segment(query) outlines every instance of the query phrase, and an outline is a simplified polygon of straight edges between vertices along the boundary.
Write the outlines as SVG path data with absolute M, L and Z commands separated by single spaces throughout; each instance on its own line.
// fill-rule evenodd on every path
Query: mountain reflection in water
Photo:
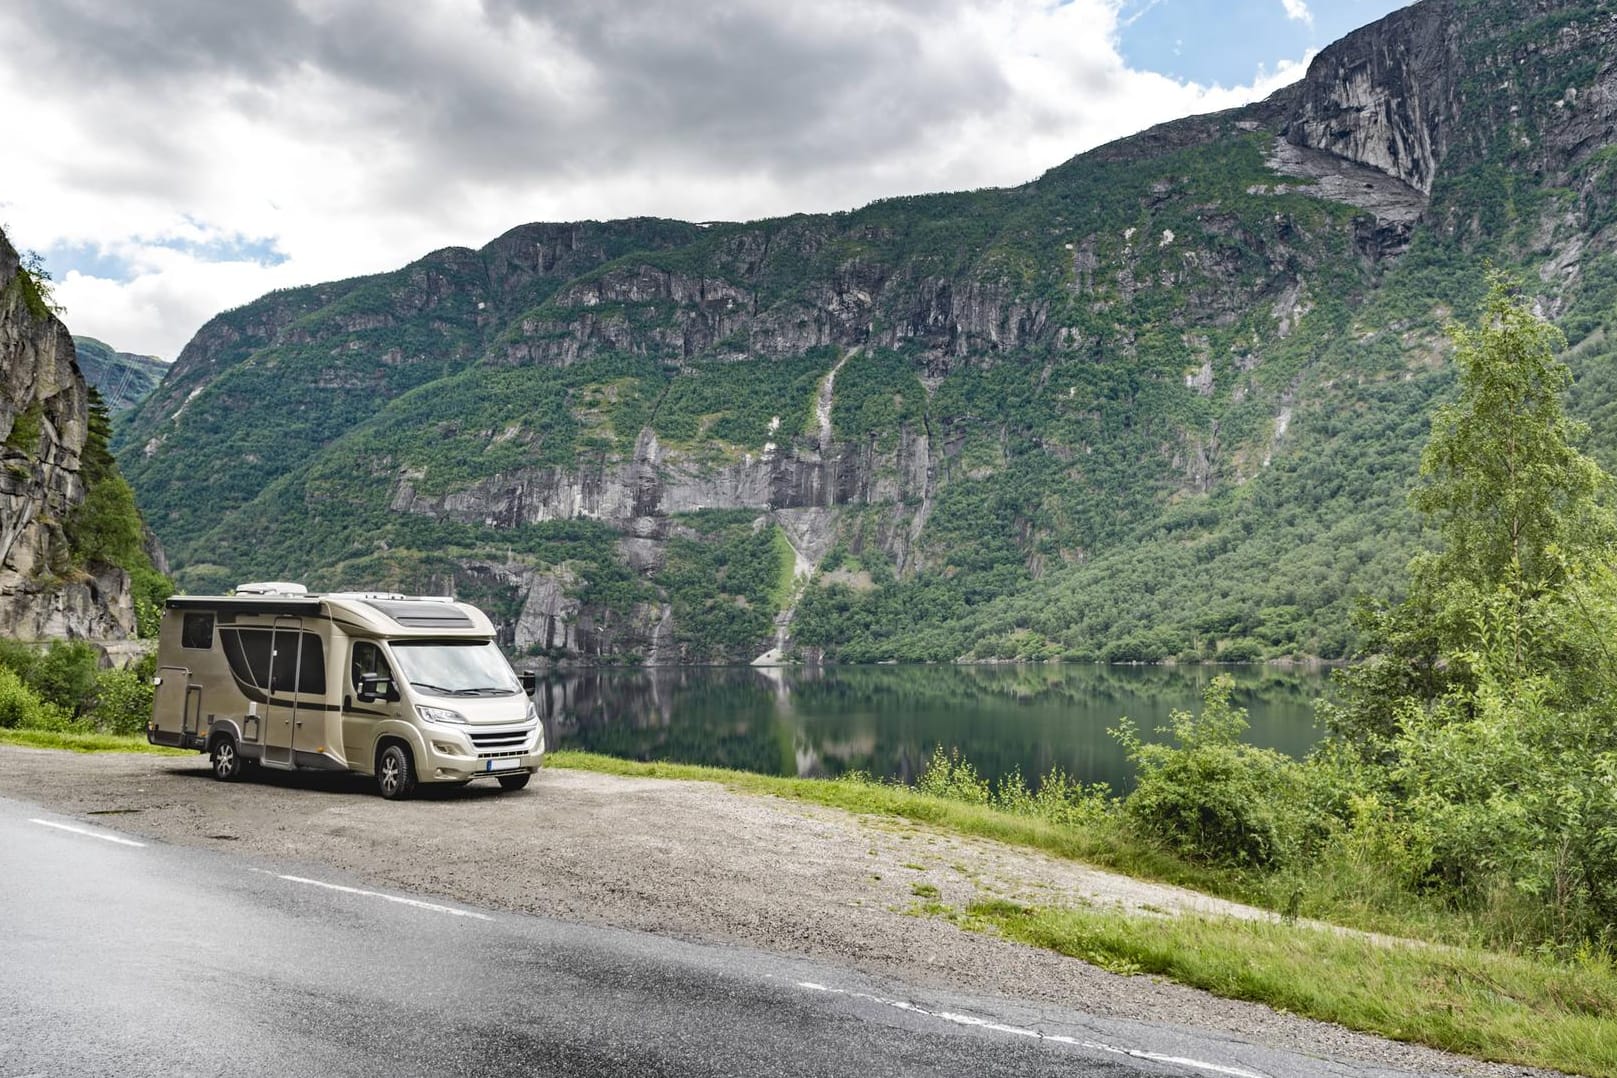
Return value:
M 1200 692 L 1217 673 L 1228 671 L 1238 683 L 1233 702 L 1249 711 L 1249 741 L 1300 757 L 1317 742 L 1313 706 L 1328 690 L 1328 677 L 1320 670 L 1256 667 L 1049 665 L 804 667 L 677 667 L 564 671 L 542 678 L 534 697 L 553 744 L 631 759 L 715 765 L 774 775 L 832 777 L 855 770 L 913 783 L 936 747 L 957 748 L 990 780 L 1018 770 L 1032 782 L 1055 766 L 1086 782 L 1107 782 L 1119 790 L 1131 785 L 1131 768 L 1109 730 L 1125 715 L 1151 736 L 1175 708 L 1200 709 Z

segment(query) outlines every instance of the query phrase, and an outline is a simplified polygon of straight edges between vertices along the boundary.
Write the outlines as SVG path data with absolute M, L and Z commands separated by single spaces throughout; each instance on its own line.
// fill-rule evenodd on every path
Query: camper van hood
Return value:
M 427 693 L 412 687 L 411 696 L 415 704 L 425 707 L 454 712 L 461 716 L 467 725 L 481 726 L 490 725 L 510 725 L 524 723 L 530 719 L 528 696 L 520 692 L 507 696 L 442 696 Z M 455 722 L 446 725 L 461 725 Z

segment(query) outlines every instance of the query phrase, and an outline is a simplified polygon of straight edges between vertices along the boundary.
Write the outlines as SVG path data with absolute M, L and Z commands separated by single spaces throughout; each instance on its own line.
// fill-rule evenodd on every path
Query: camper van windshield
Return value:
M 446 696 L 510 695 L 521 691 L 508 663 L 495 645 L 487 641 L 452 642 L 442 641 L 396 641 L 390 641 L 390 648 L 397 661 L 403 676 L 412 686 L 426 693 Z

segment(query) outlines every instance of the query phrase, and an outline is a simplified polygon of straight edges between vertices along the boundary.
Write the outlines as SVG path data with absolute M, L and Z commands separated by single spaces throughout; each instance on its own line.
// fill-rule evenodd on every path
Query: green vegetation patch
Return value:
M 1617 972 L 1606 958 L 1558 962 L 1458 948 L 1381 939 L 1320 927 L 1195 916 L 1150 917 L 1093 909 L 1032 909 L 999 900 L 968 905 L 967 921 L 992 926 L 1006 936 L 1108 968 L 1160 975 L 1229 998 L 1247 1000 L 1356 1029 L 1484 1059 L 1600 1076 L 1617 1076 Z
M 56 641 L 47 646 L 0 639 L 0 730 L 24 734 L 132 736 L 143 732 L 152 714 L 155 651 L 128 668 L 100 668 L 97 650 L 82 641 Z
M 786 447 L 806 426 L 811 417 L 816 386 L 836 357 L 826 348 L 788 359 L 757 358 L 725 362 L 699 362 L 686 365 L 671 380 L 651 422 L 658 436 L 671 443 L 687 445 L 709 439 L 758 452 L 766 442 Z
M 677 640 L 687 661 L 747 661 L 768 646 L 774 630 L 774 618 L 789 587 L 782 579 L 790 574 L 793 554 L 780 529 L 767 515 L 753 510 L 709 510 L 680 517 L 681 529 L 668 541 L 666 562 L 654 578 L 673 606 Z
M 842 440 L 873 439 L 878 448 L 889 449 L 896 443 L 900 429 L 919 427 L 924 421 L 927 400 L 925 391 L 910 360 L 901 353 L 886 349 L 872 349 L 852 356 L 843 365 L 834 382 L 831 420 L 835 437 Z
M 84 753 L 120 752 L 172 756 L 195 755 L 194 751 L 153 745 L 141 737 L 137 737 L 71 730 L 56 731 L 27 728 L 9 729 L 0 727 L 0 743 L 31 748 L 61 750 Z

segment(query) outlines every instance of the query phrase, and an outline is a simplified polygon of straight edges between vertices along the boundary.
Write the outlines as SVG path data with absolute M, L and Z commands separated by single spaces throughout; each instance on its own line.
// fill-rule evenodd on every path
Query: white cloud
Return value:
M 726 220 L 849 208 L 889 195 L 1023 183 L 1083 150 L 1174 117 L 1244 104 L 1302 75 L 1301 63 L 1283 64 L 1245 88 L 1207 88 L 1128 68 L 1117 52 L 1118 0 L 913 0 L 638 4 L 623 0 L 437 0 L 399 7 L 379 0 L 266 0 L 244 8 L 206 0 L 61 0 L 0 13 L 0 52 L 30 62 L 0 66 L 0 141 L 15 148 L 0 193 L 0 215 L 17 245 L 49 251 L 88 246 L 121 272 L 58 274 L 70 327 L 125 349 L 173 357 L 207 317 L 275 288 L 391 269 L 445 244 L 477 246 L 521 222 L 644 215 Z M 284 261 L 230 256 L 243 247 L 276 250 Z
M 1313 21 L 1313 16 L 1305 0 L 1281 0 L 1286 14 L 1289 19 L 1312 25 Z

